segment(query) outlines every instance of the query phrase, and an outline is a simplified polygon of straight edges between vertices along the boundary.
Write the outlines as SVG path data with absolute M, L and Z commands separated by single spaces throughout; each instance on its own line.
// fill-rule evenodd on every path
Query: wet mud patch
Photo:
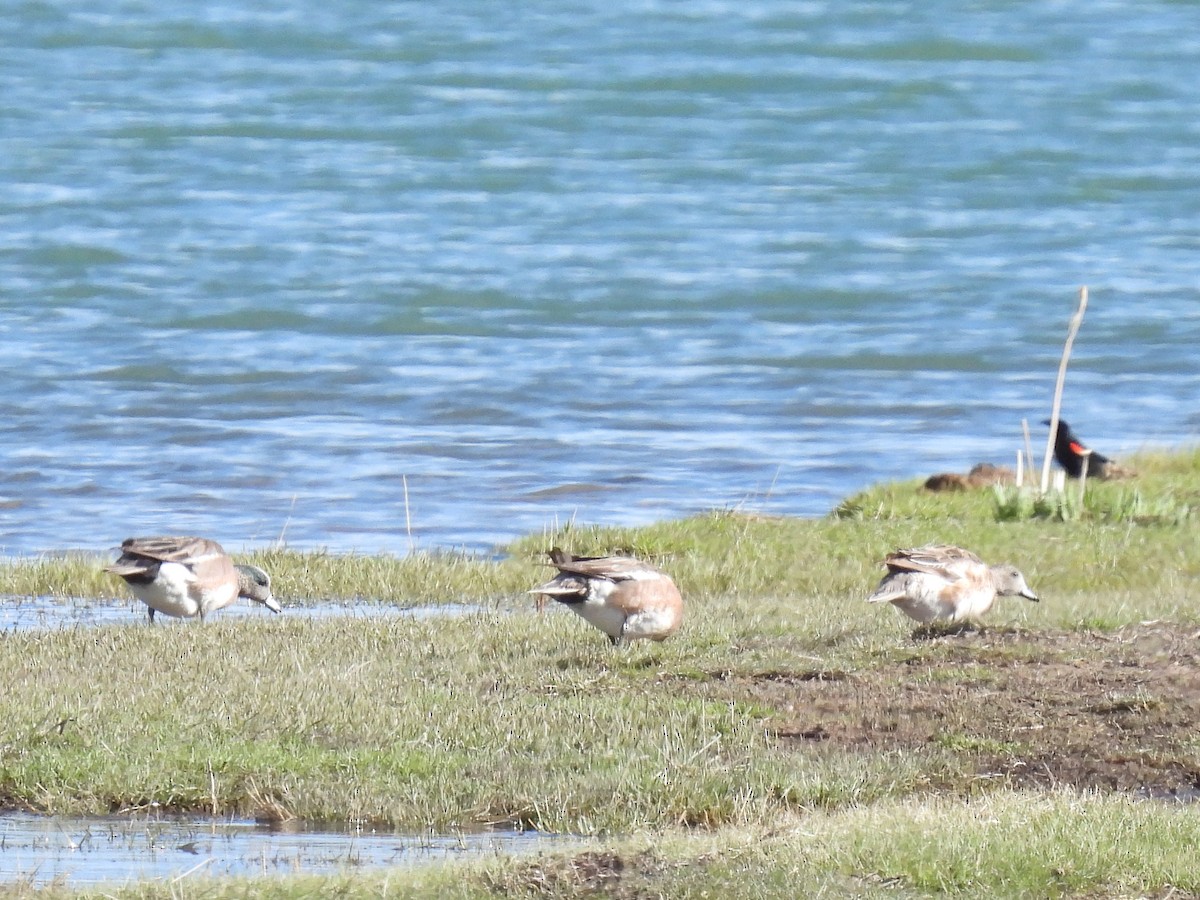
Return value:
M 1112 632 L 1037 632 L 983 629 L 947 635 L 915 635 L 909 644 L 877 663 L 866 661 L 850 671 L 730 674 L 708 683 L 707 691 L 775 710 L 769 726 L 783 747 L 810 752 L 816 748 L 868 754 L 933 750 L 968 779 L 994 779 L 1018 787 L 1070 787 L 1129 792 L 1143 796 L 1195 800 L 1200 794 L 1200 635 L 1196 628 L 1151 622 Z

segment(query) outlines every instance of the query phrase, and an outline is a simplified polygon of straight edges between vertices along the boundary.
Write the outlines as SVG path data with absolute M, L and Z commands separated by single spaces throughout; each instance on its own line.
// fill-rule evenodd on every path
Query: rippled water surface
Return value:
M 48 630 L 115 624 L 144 623 L 148 621 L 146 605 L 136 600 L 96 600 L 81 598 L 35 597 L 0 597 L 0 634 L 13 631 Z M 463 616 L 480 611 L 484 607 L 450 603 L 427 606 L 403 607 L 375 602 L 324 602 L 289 604 L 285 609 L 288 619 L 376 619 L 396 616 L 418 618 Z M 220 611 L 220 619 L 260 618 L 268 621 L 273 616 L 260 605 L 242 600 Z M 192 627 L 199 621 L 162 615 L 155 619 L 155 627 Z
M 0 815 L 0 883 L 20 882 L 40 886 L 55 882 L 78 886 L 158 880 L 178 885 L 190 878 L 332 873 L 426 864 L 449 858 L 532 852 L 575 840 L 529 832 L 491 832 L 446 836 L 393 835 L 366 830 L 332 831 L 267 829 L 250 822 L 210 821 L 142 820 L 118 818 L 80 819 L 9 814 Z
M 284 537 L 297 546 L 399 552 L 416 545 L 485 547 L 565 519 L 633 524 L 741 502 L 773 512 L 816 515 L 868 482 L 1012 458 L 1022 421 L 1045 417 L 1066 322 L 1082 283 L 1093 295 L 1068 382 L 1065 414 L 1091 444 L 1116 457 L 1146 444 L 1194 440 L 1197 432 L 1200 254 L 1200 7 L 1183 3 L 782 2 L 449 4 L 97 0 L 93 4 L 9 3 L 0 22 L 0 355 L 6 435 L 0 450 L 0 552 L 20 555 L 69 546 L 101 551 L 133 533 L 197 532 L 238 548 Z

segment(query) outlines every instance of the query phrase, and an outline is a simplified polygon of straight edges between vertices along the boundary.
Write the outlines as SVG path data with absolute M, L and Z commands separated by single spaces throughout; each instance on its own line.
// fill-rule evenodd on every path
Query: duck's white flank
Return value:
M 586 621 L 608 636 L 613 645 L 624 645 L 639 639 L 663 641 L 677 630 L 682 620 L 682 599 L 676 586 L 669 576 L 651 565 L 629 557 L 605 557 L 575 558 L 557 549 L 550 552 L 551 563 L 560 571 L 555 578 L 529 592 L 550 597 L 572 609 Z
M 133 595 L 147 605 L 151 622 L 156 612 L 179 618 L 204 617 L 229 605 L 242 595 L 277 613 L 282 609 L 271 593 L 269 576 L 258 567 L 234 565 L 221 546 L 214 541 L 192 537 L 130 538 L 122 543 L 122 555 L 105 570 L 124 579 Z
M 899 550 L 887 556 L 884 562 L 888 571 L 867 601 L 872 603 L 888 602 L 919 622 L 947 621 L 953 622 L 980 617 L 988 612 L 998 596 L 1021 596 L 1033 601 L 1040 599 L 1028 586 L 1022 573 L 1010 564 L 990 566 L 972 552 L 958 547 L 942 545 Z

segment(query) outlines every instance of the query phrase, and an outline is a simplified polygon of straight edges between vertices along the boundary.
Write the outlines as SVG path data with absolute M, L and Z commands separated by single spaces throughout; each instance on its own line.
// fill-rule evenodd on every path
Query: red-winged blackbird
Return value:
M 1071 430 L 1067 422 L 1060 418 L 1055 439 L 1054 452 L 1055 458 L 1069 477 L 1080 478 L 1086 469 L 1088 478 L 1104 479 L 1125 477 L 1134 474 L 1118 466 L 1107 457 L 1086 447 Z M 1043 424 L 1049 426 L 1051 420 L 1043 420 Z

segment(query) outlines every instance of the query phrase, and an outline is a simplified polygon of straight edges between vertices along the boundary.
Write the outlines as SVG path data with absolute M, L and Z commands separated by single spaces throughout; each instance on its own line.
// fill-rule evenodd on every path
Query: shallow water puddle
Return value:
M 147 622 L 146 605 L 136 601 L 91 601 L 79 599 L 62 600 L 51 597 L 17 598 L 0 598 L 0 631 L 15 631 Z M 443 604 L 405 608 L 383 603 L 347 603 L 328 602 L 299 606 L 285 606 L 282 615 L 311 619 L 344 618 L 378 618 L 394 616 L 405 616 L 418 618 L 467 615 L 482 608 L 461 604 Z M 258 617 L 271 618 L 272 614 L 247 603 L 240 602 L 215 614 L 210 621 Z M 188 625 L 189 621 L 158 615 L 155 626 Z
M 364 831 L 341 832 L 269 829 L 251 822 L 144 820 L 51 817 L 22 813 L 0 815 L 0 884 L 23 883 L 39 886 L 56 881 L 77 885 L 153 880 L 177 881 L 190 877 L 251 876 L 330 873 L 364 869 L 427 864 L 452 857 L 526 853 L 577 839 L 530 832 L 487 832 L 448 836 L 407 836 Z

